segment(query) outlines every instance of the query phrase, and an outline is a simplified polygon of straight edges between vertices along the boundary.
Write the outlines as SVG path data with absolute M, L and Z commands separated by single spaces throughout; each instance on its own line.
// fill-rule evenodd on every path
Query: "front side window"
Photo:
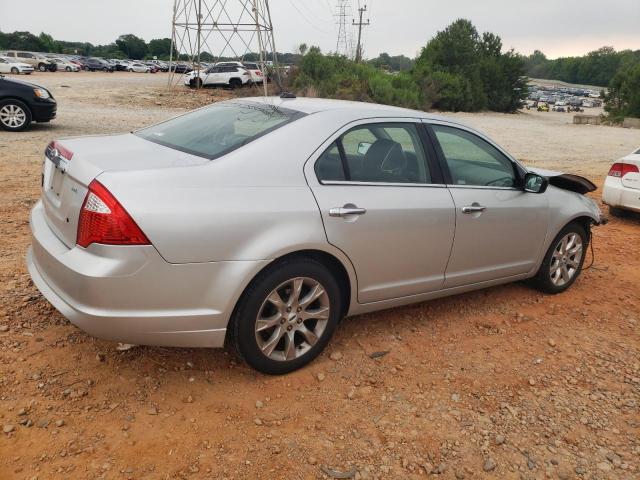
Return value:
M 469 132 L 457 128 L 439 125 L 431 125 L 434 131 L 449 169 L 452 179 L 452 184 L 461 186 L 516 187 L 517 179 L 513 163 L 503 154 L 493 146 L 479 137 Z
M 29 53 L 23 52 L 19 52 L 17 56 L 23 58 L 33 58 L 33 55 Z
M 225 102 L 213 105 L 135 132 L 137 136 L 164 146 L 212 160 L 228 153 L 276 129 L 305 116 L 304 113 L 292 110 L 254 102 Z
M 341 136 L 317 161 L 315 167 L 318 178 L 321 182 L 341 180 L 366 183 L 386 183 L 427 184 L 432 182 L 426 157 L 416 125 L 411 123 L 378 123 L 356 127 Z

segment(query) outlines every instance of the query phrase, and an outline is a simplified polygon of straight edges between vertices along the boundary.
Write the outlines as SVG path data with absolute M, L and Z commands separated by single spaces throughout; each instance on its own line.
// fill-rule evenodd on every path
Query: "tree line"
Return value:
M 491 33 L 480 34 L 469 20 L 461 19 L 454 22 L 428 42 L 417 59 L 395 74 L 380 68 L 381 63 L 391 58 L 387 55 L 366 63 L 356 63 L 342 56 L 323 54 L 319 48 L 303 49 L 298 71 L 293 80 L 294 88 L 322 96 L 389 104 L 410 108 L 461 111 L 493 110 L 503 112 L 513 112 L 520 108 L 527 95 L 527 80 L 524 74 L 524 60 L 512 50 L 503 53 L 501 38 Z

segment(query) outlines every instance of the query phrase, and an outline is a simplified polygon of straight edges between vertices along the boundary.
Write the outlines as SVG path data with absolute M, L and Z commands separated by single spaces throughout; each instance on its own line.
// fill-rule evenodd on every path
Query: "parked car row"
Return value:
M 592 108 L 602 106 L 601 93 L 597 90 L 563 87 L 530 86 L 528 98 L 528 102 L 537 102 L 536 105 L 542 103 L 553 106 L 559 104 L 560 107 L 565 107 L 564 111 L 571 111 L 568 107 L 581 108 Z M 557 109 L 555 111 L 562 111 Z

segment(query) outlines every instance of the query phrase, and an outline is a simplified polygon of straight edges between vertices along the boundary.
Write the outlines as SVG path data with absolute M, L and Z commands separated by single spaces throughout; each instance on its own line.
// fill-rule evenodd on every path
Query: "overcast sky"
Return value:
M 459 17 L 470 19 L 480 31 L 491 31 L 501 36 L 505 47 L 527 54 L 538 48 L 551 58 L 570 55 L 580 55 L 607 44 L 619 49 L 640 49 L 640 0 L 483 0 L 368 0 L 370 24 L 365 30 L 365 55 L 372 58 L 382 52 L 415 56 L 433 35 Z M 57 39 L 73 41 L 86 41 L 96 44 L 111 43 L 119 34 L 132 33 L 147 39 L 171 36 L 172 0 L 0 0 L 0 31 L 28 30 L 35 33 L 47 32 Z M 291 51 L 302 42 L 319 46 L 326 51 L 335 50 L 337 31 L 334 17 L 336 0 L 270 0 L 278 51 Z M 354 12 L 359 0 L 352 0 Z M 229 5 L 240 1 L 228 0 Z M 211 4 L 216 0 L 203 0 Z

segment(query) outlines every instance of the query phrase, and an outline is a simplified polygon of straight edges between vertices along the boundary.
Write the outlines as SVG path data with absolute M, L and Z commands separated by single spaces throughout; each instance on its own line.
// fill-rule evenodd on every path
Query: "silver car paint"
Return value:
M 212 162 L 144 141 L 132 135 L 81 138 L 62 141 L 75 153 L 69 165 L 67 189 L 74 195 L 59 213 L 45 193 L 31 215 L 33 246 L 27 261 L 34 282 L 57 309 L 82 328 L 99 337 L 133 343 L 174 346 L 221 346 L 229 318 L 242 292 L 259 271 L 275 259 L 300 250 L 319 250 L 334 256 L 347 270 L 352 292 L 348 313 L 352 315 L 434 298 L 533 276 L 555 234 L 572 219 L 584 216 L 599 220 L 598 206 L 584 196 L 550 187 L 543 196 L 518 192 L 491 192 L 497 203 L 508 196 L 513 203 L 529 199 L 537 205 L 548 202 L 548 213 L 540 215 L 531 207 L 517 225 L 525 231 L 506 232 L 500 247 L 506 250 L 494 268 L 476 263 L 479 252 L 468 251 L 474 245 L 466 242 L 456 244 L 451 260 L 460 269 L 459 281 L 445 285 L 445 271 L 452 246 L 456 195 L 463 204 L 474 192 L 455 193 L 443 186 L 414 186 L 320 185 L 312 172 L 314 159 L 350 124 L 384 120 L 452 122 L 411 110 L 347 102 L 300 99 L 286 102 L 287 107 L 305 111 L 309 115 Z M 74 246 L 78 212 L 89 182 L 96 176 L 120 201 L 149 238 L 154 246 L 128 247 L 93 245 L 86 249 Z M 328 216 L 328 209 L 356 201 L 371 211 L 352 222 Z M 505 212 L 498 218 L 490 219 L 476 231 L 486 233 L 510 216 Z M 510 245 L 536 229 L 537 240 L 517 246 Z M 426 204 L 438 206 L 436 213 L 419 217 Z M 407 239 L 399 233 L 402 227 L 409 230 Z M 548 228 L 539 228 L 546 214 Z M 282 102 L 278 100 L 254 99 L 250 101 Z M 381 260 L 383 268 L 374 267 Z

